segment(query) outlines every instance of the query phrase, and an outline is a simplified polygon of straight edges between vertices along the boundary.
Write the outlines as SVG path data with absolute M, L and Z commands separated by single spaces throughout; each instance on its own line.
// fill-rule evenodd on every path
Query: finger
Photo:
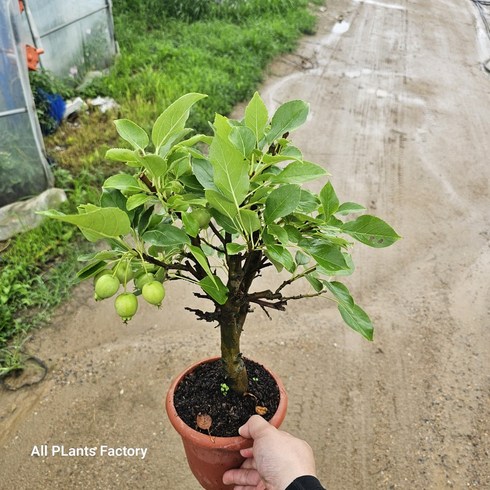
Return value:
M 248 458 L 242 463 L 241 468 L 248 469 L 252 469 L 250 468 L 256 469 L 256 467 L 255 460 L 252 458 Z
M 266 486 L 261 483 L 259 485 L 255 486 L 244 486 L 240 485 L 236 486 L 233 487 L 233 490 L 266 490 Z
M 249 486 L 256 487 L 261 481 L 260 475 L 258 473 L 255 469 L 233 469 L 225 472 L 223 476 L 223 483 L 227 485 L 233 484 L 236 485 Z
M 252 458 L 253 456 L 253 448 L 248 448 L 240 450 L 240 454 L 245 458 Z
M 247 422 L 246 424 L 239 428 L 239 432 L 242 437 L 255 439 L 260 436 L 263 432 L 275 428 L 271 425 L 260 416 L 258 415 L 253 415 Z

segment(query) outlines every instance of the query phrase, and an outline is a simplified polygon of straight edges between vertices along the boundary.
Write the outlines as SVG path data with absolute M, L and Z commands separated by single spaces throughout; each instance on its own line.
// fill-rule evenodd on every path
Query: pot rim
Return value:
M 221 359 L 220 355 L 210 358 L 206 358 L 190 365 L 174 378 L 170 386 L 166 395 L 165 406 L 169 420 L 177 432 L 183 437 L 190 440 L 195 444 L 202 447 L 211 448 L 217 448 L 239 450 L 252 446 L 252 440 L 244 438 L 241 436 L 221 437 L 204 434 L 197 431 L 185 423 L 177 413 L 173 402 L 175 390 L 178 385 L 184 376 L 196 369 L 200 365 Z M 281 379 L 267 367 L 263 366 L 272 376 L 278 387 L 280 396 L 278 408 L 269 422 L 278 429 L 285 417 L 287 408 L 287 394 Z

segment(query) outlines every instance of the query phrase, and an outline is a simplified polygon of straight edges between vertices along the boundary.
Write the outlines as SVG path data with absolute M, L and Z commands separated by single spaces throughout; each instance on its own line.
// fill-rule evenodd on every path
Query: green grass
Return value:
M 87 246 L 82 242 L 77 240 L 78 232 L 70 226 L 54 220 L 43 222 L 39 227 L 16 236 L 0 255 L 0 349 L 4 347 L 9 339 L 20 334 L 25 334 L 31 327 L 40 325 L 48 319 L 54 308 L 64 299 L 75 282 L 78 266 L 76 258 L 82 248 Z M 80 172 L 77 180 L 73 180 L 70 173 L 62 169 L 56 169 L 55 174 L 59 182 L 63 185 L 72 200 L 62 206 L 64 212 L 74 212 L 74 202 L 96 198 L 97 192 L 94 186 L 96 179 L 93 174 Z
M 188 92 L 201 92 L 210 96 L 194 110 L 190 123 L 202 131 L 208 131 L 208 124 L 215 112 L 228 113 L 237 102 L 250 97 L 262 79 L 264 69 L 274 56 L 294 48 L 297 40 L 303 33 L 312 32 L 315 18 L 303 7 L 291 7 L 288 12 L 244 17 L 240 24 L 225 19 L 208 19 L 191 23 L 177 20 L 162 22 L 165 27 L 160 29 L 153 27 L 155 16 L 144 16 L 131 22 L 128 13 L 116 17 L 116 30 L 122 54 L 109 77 L 95 81 L 87 92 L 92 95 L 106 93 L 122 103 L 122 114 L 147 127 L 169 103 Z M 115 2 L 114 6 L 115 12 L 119 2 Z
M 47 150 L 59 166 L 55 169 L 56 185 L 65 189 L 69 199 L 62 211 L 74 213 L 78 204 L 94 199 L 104 178 L 119 169 L 104 160 L 105 149 L 118 143 L 112 118 L 128 117 L 147 129 L 167 105 L 185 93 L 194 91 L 209 94 L 192 113 L 190 124 L 205 132 L 209 132 L 208 122 L 216 112 L 226 114 L 239 102 L 251 96 L 264 76 L 264 68 L 278 54 L 294 49 L 299 36 L 314 31 L 315 20 L 305 0 L 223 0 L 219 3 L 207 0 L 114 0 L 113 4 L 116 35 L 121 52 L 108 76 L 94 81 L 84 92 L 83 96 L 105 95 L 113 97 L 120 105 L 119 114 L 104 115 L 95 113 L 81 116 L 78 125 L 63 125 L 57 133 L 46 139 Z M 8 248 L 0 253 L 0 374 L 17 365 L 23 338 L 30 329 L 46 323 L 57 305 L 66 299 L 75 281 L 75 273 L 79 266 L 76 257 L 84 246 L 77 229 L 54 221 L 47 221 L 38 228 L 13 238 Z M 323 4 L 322 0 L 315 0 L 314 4 Z

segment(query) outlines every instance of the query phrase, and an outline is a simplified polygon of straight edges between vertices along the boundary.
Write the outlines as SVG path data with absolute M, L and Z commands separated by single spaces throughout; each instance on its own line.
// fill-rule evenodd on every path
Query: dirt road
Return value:
M 376 324 L 375 343 L 369 343 L 343 325 L 335 309 L 325 299 L 305 300 L 268 320 L 260 311 L 250 317 L 243 339 L 243 352 L 273 368 L 283 379 L 290 396 L 290 407 L 284 428 L 309 440 L 315 451 L 320 475 L 330 490 L 490 488 L 490 408 L 489 233 L 490 77 L 480 66 L 490 49 L 470 0 L 331 0 L 321 17 L 318 35 L 304 39 L 299 52 L 275 63 L 261 93 L 271 107 L 293 98 L 307 99 L 313 108 L 310 120 L 294 139 L 311 160 L 326 165 L 341 199 L 367 204 L 369 210 L 390 222 L 404 239 L 391 248 L 381 251 L 364 248 L 357 251 L 358 271 L 348 283 L 358 302 L 369 312 Z M 163 413 L 162 400 L 173 375 L 196 359 L 219 353 L 218 336 L 211 326 L 196 322 L 192 314 L 182 311 L 190 292 L 182 284 L 172 287 L 158 320 L 147 310 L 127 328 L 117 321 L 110 304 L 92 302 L 90 288 L 82 285 L 73 301 L 60 310 L 52 326 L 37 333 L 29 348 L 47 361 L 51 370 L 43 384 L 17 393 L 0 392 L 0 487 L 25 489 L 122 488 L 193 490 L 198 488 L 186 467 L 180 442 Z M 146 458 L 31 456 L 33 446 L 44 444 L 71 447 L 97 446 L 148 448 Z

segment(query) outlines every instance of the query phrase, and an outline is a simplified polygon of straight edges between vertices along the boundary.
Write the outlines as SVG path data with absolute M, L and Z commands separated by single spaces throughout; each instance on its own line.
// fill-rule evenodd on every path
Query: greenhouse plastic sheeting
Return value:
M 37 119 L 30 88 L 26 63 L 25 44 L 21 38 L 21 19 L 18 0 L 0 0 L 0 207 L 21 199 L 39 194 L 52 185 L 52 177 L 44 153 L 44 148 L 41 133 Z
M 31 33 L 32 44 L 45 50 L 40 59 L 43 68 L 62 78 L 70 77 L 80 83 L 88 71 L 101 70 L 111 65 L 116 52 L 116 44 L 114 40 L 111 1 L 105 0 L 25 0 L 28 15 L 25 16 L 26 27 Z
M 24 0 L 25 11 L 21 13 L 18 0 L 0 0 L 0 207 L 41 193 L 52 185 L 52 176 L 45 156 L 43 142 L 30 89 L 26 58 L 26 44 L 44 49 L 41 59 L 42 66 L 61 78 L 72 77 L 76 83 L 81 81 L 88 71 L 102 69 L 110 65 L 116 52 L 116 46 L 113 34 L 111 0 Z

